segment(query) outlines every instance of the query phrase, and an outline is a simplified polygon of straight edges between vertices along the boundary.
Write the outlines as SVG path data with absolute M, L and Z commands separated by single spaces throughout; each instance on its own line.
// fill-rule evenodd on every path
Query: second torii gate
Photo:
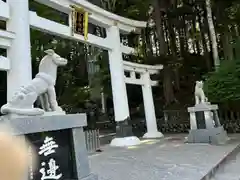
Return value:
M 139 85 L 141 85 L 142 89 L 144 106 L 145 114 L 146 121 L 147 131 L 144 135 L 143 138 L 159 138 L 164 137 L 162 133 L 158 131 L 157 126 L 153 97 L 152 92 L 152 86 L 156 86 L 159 82 L 151 80 L 150 75 L 158 73 L 162 68 L 163 70 L 163 65 L 156 65 L 154 66 L 150 65 L 146 65 L 124 61 L 123 60 L 124 67 L 124 71 L 130 73 L 130 77 L 125 75 L 125 83 Z M 136 78 L 136 73 L 140 74 L 140 78 Z

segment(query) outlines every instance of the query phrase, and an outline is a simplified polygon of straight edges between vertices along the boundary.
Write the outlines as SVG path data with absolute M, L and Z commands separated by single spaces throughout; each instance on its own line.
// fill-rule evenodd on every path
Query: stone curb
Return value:
M 233 150 L 226 155 L 214 166 L 212 168 L 205 176 L 200 179 L 201 180 L 209 180 L 215 175 L 219 168 L 225 165 L 231 157 L 236 155 L 240 150 L 240 144 L 238 144 Z

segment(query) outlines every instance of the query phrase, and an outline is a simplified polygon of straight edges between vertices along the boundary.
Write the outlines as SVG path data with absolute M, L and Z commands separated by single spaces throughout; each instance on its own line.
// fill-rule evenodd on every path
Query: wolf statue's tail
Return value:
M 42 115 L 44 112 L 45 111 L 39 108 L 35 108 L 27 109 L 19 108 L 9 105 L 11 104 L 6 104 L 2 106 L 1 111 L 2 114 L 11 114 L 22 115 L 33 116 Z

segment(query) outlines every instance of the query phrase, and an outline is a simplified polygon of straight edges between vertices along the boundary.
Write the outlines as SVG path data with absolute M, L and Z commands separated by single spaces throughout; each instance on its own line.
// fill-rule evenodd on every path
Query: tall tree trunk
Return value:
M 164 29 L 165 27 L 164 31 L 165 33 L 166 47 L 167 48 L 166 51 L 167 55 L 171 54 L 171 52 L 170 47 L 171 49 L 170 41 L 169 32 L 167 27 L 167 23 L 168 22 L 164 21 Z
M 240 34 L 239 33 L 238 25 L 236 23 L 234 27 L 235 31 L 235 35 L 239 38 Z
M 144 28 L 141 32 L 141 37 L 143 44 L 143 49 L 144 49 L 143 53 L 145 58 L 148 58 L 146 57 L 151 56 L 151 52 L 150 54 L 151 50 L 150 52 L 151 46 L 148 45 L 150 45 L 148 41 L 149 38 L 146 38 L 146 34 L 147 28 L 145 30 Z
M 165 66 L 163 70 L 164 76 L 163 82 L 164 94 L 165 100 L 165 104 L 168 105 L 175 100 L 173 89 L 172 80 L 172 75 L 170 67 L 166 66 Z
M 198 23 L 199 21 L 199 26 L 201 34 L 202 44 L 203 45 L 204 57 L 206 62 L 206 66 L 209 71 L 211 70 L 211 60 L 209 54 L 208 48 L 207 47 L 207 43 L 205 35 L 204 27 L 201 16 L 199 14 L 198 18 L 199 19 Z
M 194 42 L 196 46 L 197 54 L 200 54 L 201 52 L 200 47 L 200 43 L 197 35 L 196 22 L 196 16 L 195 15 L 191 15 L 194 16 L 192 18 L 192 22 L 194 37 Z
M 154 9 L 153 13 L 156 26 L 156 30 L 158 38 L 159 43 L 159 47 L 160 57 L 165 58 L 163 57 L 167 55 L 167 46 L 165 40 L 164 30 L 163 25 L 163 19 L 161 11 L 161 9 L 163 9 L 166 7 L 162 7 L 164 3 L 163 0 L 153 0 L 152 7 L 153 5 Z M 167 105 L 174 101 L 175 100 L 172 82 L 172 71 L 169 66 L 169 62 L 166 62 L 163 71 L 164 75 L 163 76 L 163 85 L 165 100 L 165 104 Z
M 168 26 L 170 41 L 172 55 L 175 57 L 177 56 L 177 51 L 176 40 L 176 36 L 174 31 L 174 27 L 171 19 L 169 19 L 168 22 Z
M 145 39 L 146 45 L 147 49 L 146 50 L 147 56 L 149 56 L 149 57 L 153 55 L 153 42 L 152 44 L 149 37 L 151 36 L 152 32 L 152 28 L 148 27 L 144 30 L 144 35 L 143 33 L 144 38 L 142 39 Z
M 166 47 L 166 42 L 165 42 L 163 26 L 162 18 L 160 5 L 158 0 L 153 0 L 153 5 L 154 9 L 153 14 L 154 12 L 154 18 L 156 26 L 157 36 L 158 34 L 159 45 L 160 55 L 165 55 L 166 53 L 167 48 Z
M 238 44 L 240 41 L 240 35 L 239 31 L 239 27 L 236 23 L 235 28 L 235 33 L 237 40 Z M 240 59 L 240 47 L 238 50 L 237 48 L 239 47 L 236 47 L 235 50 L 235 57 L 236 59 Z
M 220 64 L 220 62 L 218 52 L 218 48 L 216 34 L 213 21 L 212 14 L 211 4 L 211 0 L 206 0 L 206 7 L 208 23 L 210 35 L 211 40 L 212 44 L 213 57 L 215 69 L 217 69 Z
M 177 67 L 175 67 L 174 72 L 175 80 L 175 84 L 176 88 L 175 86 L 176 90 L 178 90 L 179 92 L 180 88 L 180 79 L 179 68 Z
M 188 38 L 188 29 L 187 25 L 188 23 L 186 21 L 185 15 L 183 15 L 183 31 L 184 37 L 183 35 L 184 41 L 185 46 L 184 44 L 185 52 L 188 52 L 189 51 Z
M 174 33 L 174 28 L 171 18 L 168 18 L 167 29 L 168 27 L 169 33 L 170 47 L 173 58 L 177 59 L 177 53 L 176 38 L 175 31 Z M 177 91 L 178 90 L 180 90 L 180 83 L 179 70 L 177 66 L 174 70 L 175 82 L 177 83 L 175 83 Z
M 179 38 L 180 48 L 180 54 L 182 58 L 185 53 L 185 38 L 184 31 L 184 27 L 182 23 L 183 23 L 182 17 L 178 17 L 179 24 L 177 28 Z
M 233 60 L 233 49 L 231 44 L 230 43 L 230 37 L 231 39 L 230 35 L 231 36 L 229 32 L 228 33 L 228 29 L 226 29 L 221 37 L 223 47 L 224 59 L 227 60 Z
M 154 43 L 154 46 L 156 50 L 155 53 L 156 56 L 158 56 L 164 52 L 161 52 L 160 49 L 161 49 L 159 40 L 158 35 L 156 32 L 156 28 L 155 30 L 154 28 L 153 37 L 154 42 L 151 43 Z

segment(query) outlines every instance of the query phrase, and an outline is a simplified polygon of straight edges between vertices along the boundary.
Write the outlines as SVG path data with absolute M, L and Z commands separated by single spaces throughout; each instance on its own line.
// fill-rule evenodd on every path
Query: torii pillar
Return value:
M 31 81 L 32 77 L 32 73 L 31 52 L 30 38 L 29 11 L 29 4 L 28 0 L 7 0 L 10 7 L 10 18 L 7 22 L 7 31 L 15 33 L 15 37 L 12 41 L 11 47 L 7 48 L 7 56 L 10 61 L 10 69 L 7 73 L 7 100 L 9 101 L 20 86 L 22 86 Z
M 144 134 L 143 138 L 161 138 L 164 136 L 159 130 L 158 132 L 157 123 L 155 112 L 155 109 L 154 104 L 152 90 L 151 81 L 149 72 L 145 72 L 143 75 L 144 85 L 142 85 L 142 89 L 144 105 L 146 122 L 147 130 L 148 131 Z
M 113 26 L 107 29 L 107 37 L 109 41 L 110 41 L 112 46 L 112 50 L 109 51 L 109 60 L 111 79 L 112 91 L 114 108 L 115 120 L 117 125 L 116 130 L 116 137 L 112 140 L 111 145 L 114 146 L 130 146 L 140 144 L 140 139 L 135 136 L 133 136 L 132 132 L 132 128 L 129 124 L 129 118 L 130 120 L 128 101 L 126 87 L 124 79 L 124 69 L 122 56 L 119 27 L 116 25 Z

